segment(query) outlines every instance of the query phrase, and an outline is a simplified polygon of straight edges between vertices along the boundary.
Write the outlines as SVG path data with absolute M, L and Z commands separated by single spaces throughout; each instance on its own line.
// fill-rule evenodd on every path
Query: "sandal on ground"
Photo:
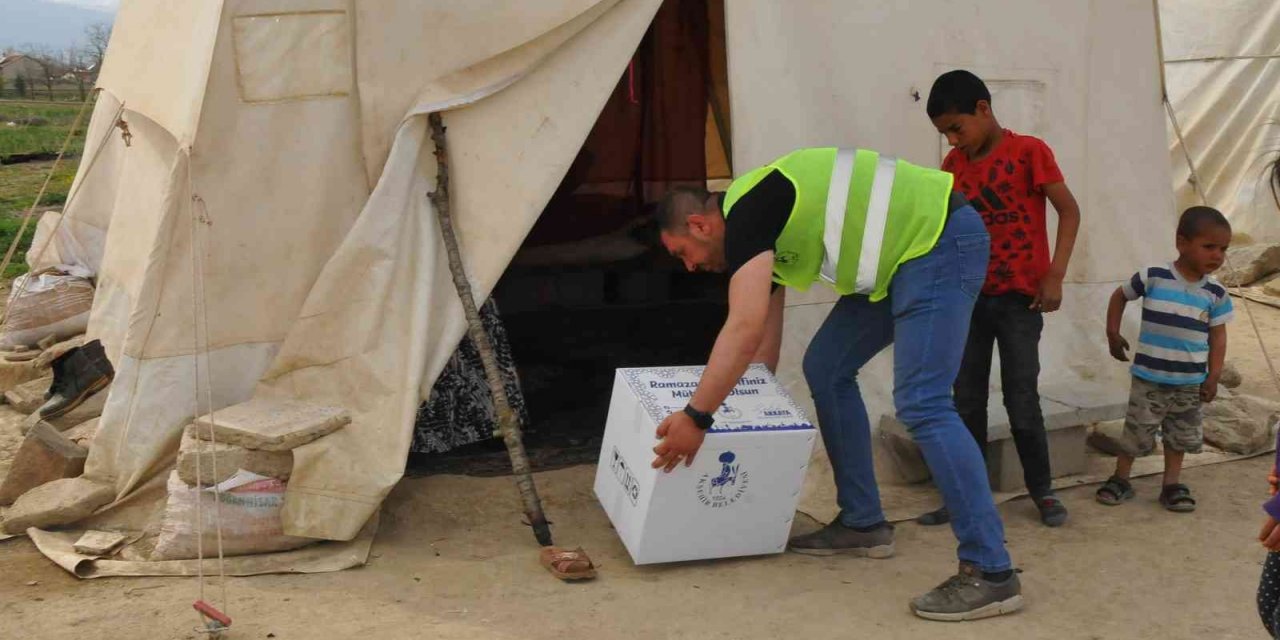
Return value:
M 1184 484 L 1178 483 L 1164 486 L 1159 497 L 1160 504 L 1169 511 L 1182 513 L 1191 512 L 1196 509 L 1196 500 L 1193 498 L 1190 489 Z
M 1132 499 L 1135 495 L 1133 488 L 1128 480 L 1114 476 L 1106 480 L 1102 486 L 1096 491 L 1095 496 L 1096 500 L 1100 503 L 1109 506 L 1115 506 Z
M 568 549 L 552 546 L 541 549 L 540 560 L 542 565 L 557 578 L 567 581 L 585 580 L 595 578 L 597 574 L 593 563 L 582 548 Z

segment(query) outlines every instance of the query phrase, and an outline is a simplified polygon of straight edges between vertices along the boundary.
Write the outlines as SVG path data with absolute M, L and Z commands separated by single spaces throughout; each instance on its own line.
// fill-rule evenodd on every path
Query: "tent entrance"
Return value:
M 598 453 L 616 368 L 704 363 L 727 311 L 727 280 L 720 274 L 690 274 L 658 244 L 652 217 L 654 205 L 673 186 L 723 183 L 730 176 L 729 123 L 723 0 L 665 0 L 566 175 L 495 289 L 496 323 L 504 333 L 527 415 L 524 427 L 530 457 L 537 470 L 594 461 Z M 501 441 L 484 439 L 469 444 L 425 453 L 417 440 L 410 456 L 410 472 L 490 474 L 510 473 Z M 477 427 L 456 422 L 444 427 L 455 431 Z

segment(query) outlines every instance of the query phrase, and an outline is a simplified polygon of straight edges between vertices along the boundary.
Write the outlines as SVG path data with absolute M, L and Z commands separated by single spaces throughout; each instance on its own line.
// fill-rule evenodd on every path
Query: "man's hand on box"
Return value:
M 690 466 L 702 444 L 706 434 L 694 422 L 692 418 L 682 412 L 677 412 L 668 416 L 657 428 L 656 436 L 661 441 L 652 449 L 657 456 L 652 463 L 652 468 L 663 468 L 663 471 L 669 473 L 683 460 L 686 466 Z

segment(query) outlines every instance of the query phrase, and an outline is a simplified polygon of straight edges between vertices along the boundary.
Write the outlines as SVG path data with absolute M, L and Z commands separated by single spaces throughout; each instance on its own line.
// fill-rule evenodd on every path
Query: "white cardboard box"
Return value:
M 776 553 L 784 551 L 816 435 L 812 423 L 763 365 L 752 365 L 716 414 L 716 422 L 690 468 L 682 464 L 669 474 L 651 467 L 656 428 L 665 417 L 685 407 L 695 388 L 704 367 L 617 369 L 594 490 L 636 565 L 644 564 Z

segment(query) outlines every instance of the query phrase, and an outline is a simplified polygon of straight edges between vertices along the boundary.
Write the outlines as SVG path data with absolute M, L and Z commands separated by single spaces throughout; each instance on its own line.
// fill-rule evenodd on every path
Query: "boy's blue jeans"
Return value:
M 834 470 L 841 523 L 853 527 L 869 526 L 885 520 L 874 475 L 868 415 L 856 379 L 859 369 L 885 347 L 894 344 L 894 401 L 897 415 L 920 447 L 951 516 L 951 527 L 959 542 L 958 558 L 987 572 L 1005 571 L 1013 566 L 1005 548 L 1003 526 L 992 497 L 982 454 L 957 412 L 951 394 L 966 343 L 972 309 L 985 279 L 989 253 L 989 238 L 980 216 L 968 205 L 950 213 L 945 228 L 935 248 L 926 255 L 903 264 L 893 278 L 888 298 L 872 304 L 866 296 L 853 295 L 841 297 L 811 342 L 804 357 L 804 373 L 814 399 L 825 445 Z

